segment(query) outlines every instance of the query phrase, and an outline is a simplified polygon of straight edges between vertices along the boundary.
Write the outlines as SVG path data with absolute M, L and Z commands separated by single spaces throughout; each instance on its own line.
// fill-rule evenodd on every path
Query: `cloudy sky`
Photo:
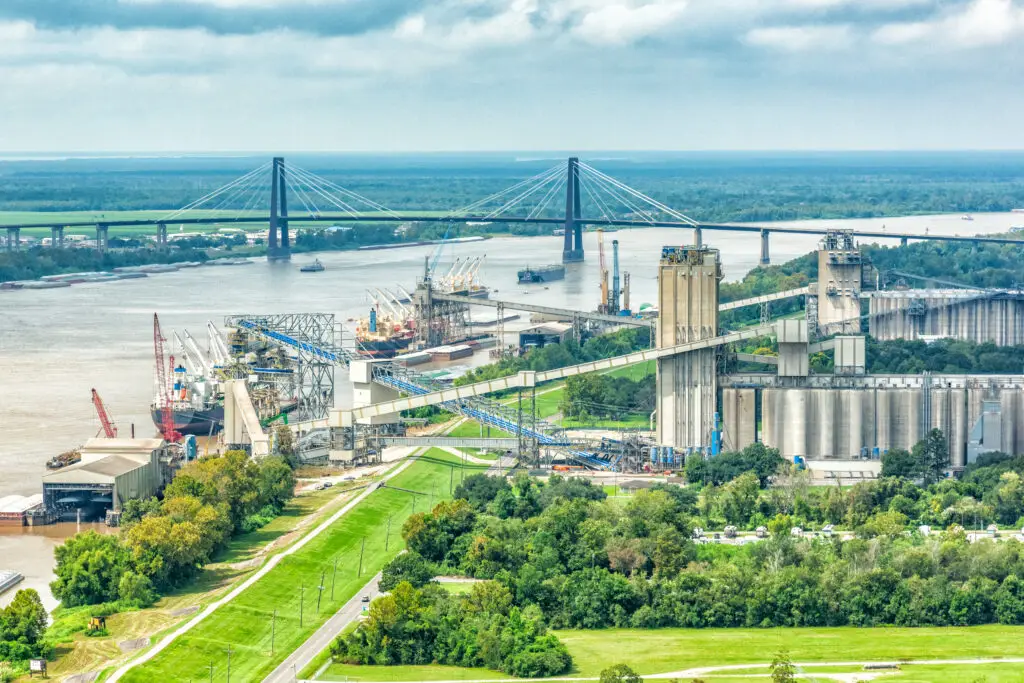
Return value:
M 0 151 L 445 150 L 756 149 L 1023 149 L 1024 137 L 1024 0 L 0 0 Z

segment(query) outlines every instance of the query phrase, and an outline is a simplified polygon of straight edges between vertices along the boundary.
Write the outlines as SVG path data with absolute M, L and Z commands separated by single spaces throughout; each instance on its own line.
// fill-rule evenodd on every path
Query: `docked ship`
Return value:
M 222 398 L 216 396 L 212 384 L 201 379 L 194 380 L 189 378 L 183 366 L 177 366 L 174 371 L 173 399 L 171 406 L 174 430 L 184 435 L 206 436 L 219 433 L 223 427 L 224 419 L 224 407 Z M 151 414 L 155 425 L 159 428 L 163 426 L 163 409 L 160 402 L 155 400 L 151 406 Z
M 535 267 L 528 267 L 518 271 L 518 283 L 522 284 L 547 282 L 564 279 L 565 275 L 565 269 L 564 265 L 558 264 Z
M 402 318 L 379 314 L 377 308 L 372 308 L 368 317 L 360 320 L 356 330 L 355 337 L 357 344 L 357 352 L 361 355 L 369 358 L 384 359 L 392 358 L 408 349 L 415 337 L 415 327 L 412 318 Z

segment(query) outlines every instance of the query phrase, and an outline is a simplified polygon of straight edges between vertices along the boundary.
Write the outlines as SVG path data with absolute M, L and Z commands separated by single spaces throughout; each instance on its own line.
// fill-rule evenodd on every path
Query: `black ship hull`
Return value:
M 411 337 L 409 338 L 396 338 L 384 340 L 358 341 L 357 351 L 361 356 L 369 358 L 383 359 L 392 358 L 408 349 L 412 341 Z
M 224 405 L 216 405 L 207 409 L 180 408 L 173 410 L 174 431 L 185 435 L 206 436 L 218 433 L 222 430 L 224 421 Z M 162 411 L 154 408 L 151 412 L 154 423 L 158 428 L 162 428 Z
M 565 279 L 565 270 L 564 266 L 552 266 L 538 269 L 527 268 L 518 272 L 518 280 L 519 284 L 539 283 Z

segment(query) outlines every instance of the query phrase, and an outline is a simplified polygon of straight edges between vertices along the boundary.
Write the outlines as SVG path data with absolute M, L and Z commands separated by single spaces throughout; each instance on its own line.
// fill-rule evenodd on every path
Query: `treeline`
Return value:
M 980 343 L 951 339 L 941 339 L 929 343 L 899 339 L 881 342 L 868 336 L 866 350 L 869 373 L 919 374 L 926 371 L 936 373 L 1020 373 L 1024 365 L 1024 346 L 998 346 L 990 342 Z
M 116 535 L 102 535 L 92 531 L 78 533 L 56 548 L 56 578 L 50 589 L 64 607 L 111 604 L 113 609 L 149 606 L 162 594 L 186 583 L 225 546 L 232 536 L 257 529 L 277 516 L 294 493 L 295 479 L 291 467 L 280 457 L 268 457 L 257 463 L 241 451 L 229 451 L 223 455 L 204 458 L 182 467 L 164 492 L 163 499 L 133 500 L 127 503 L 122 512 L 120 532 Z
M 595 373 L 588 373 L 567 378 L 559 408 L 564 416 L 584 422 L 593 417 L 604 418 L 620 418 L 625 415 L 634 414 L 646 415 L 654 411 L 656 400 L 655 382 L 652 377 L 648 376 L 635 380 L 625 377 L 616 377 Z
M 460 386 L 466 384 L 508 376 L 524 370 L 543 371 L 626 354 L 649 347 L 650 343 L 650 330 L 646 328 L 630 328 L 589 338 L 581 345 L 572 338 L 561 344 L 550 344 L 540 348 L 533 348 L 522 356 L 502 359 L 498 362 L 476 368 L 456 380 L 455 384 Z
M 174 246 L 166 251 L 151 249 L 100 252 L 94 249 L 64 247 L 60 249 L 41 247 L 11 252 L 0 252 L 0 282 L 36 279 L 40 277 L 65 273 L 105 271 L 120 267 L 177 263 L 191 261 L 205 261 L 209 258 L 204 250 L 189 248 L 180 248 Z
M 538 612 L 549 628 L 834 626 L 1024 624 L 1024 545 L 1016 541 L 969 543 L 954 512 L 943 509 L 980 491 L 977 482 L 946 481 L 924 488 L 898 477 L 863 483 L 846 490 L 828 488 L 820 514 L 828 522 L 857 526 L 857 536 L 804 539 L 788 533 L 801 514 L 777 516 L 770 525 L 772 536 L 763 542 L 735 546 L 693 543 L 692 531 L 715 500 L 721 499 L 707 487 L 686 489 L 662 484 L 633 495 L 625 505 L 608 502 L 599 488 L 554 477 L 546 485 L 519 474 L 511 483 L 478 475 L 467 479 L 455 494 L 465 499 L 410 518 L 403 529 L 410 555 L 385 568 L 385 580 L 400 578 L 415 587 L 431 575 L 456 573 L 497 582 L 511 597 L 511 607 Z M 752 515 L 813 506 L 816 489 L 793 493 L 792 486 L 760 490 L 756 474 L 748 471 L 725 485 L 745 480 L 756 496 Z M 914 523 L 933 519 L 950 530 L 930 535 L 911 532 Z M 451 653 L 433 650 L 435 661 Z M 1020 496 L 1015 511 L 1024 511 Z M 900 509 L 916 514 L 915 521 Z

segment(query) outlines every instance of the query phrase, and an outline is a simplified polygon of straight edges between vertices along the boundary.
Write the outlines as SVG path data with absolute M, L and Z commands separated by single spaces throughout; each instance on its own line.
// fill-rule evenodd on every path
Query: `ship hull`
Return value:
M 565 267 L 556 267 L 554 268 L 525 269 L 518 272 L 518 280 L 519 284 L 524 284 L 548 282 L 565 279 Z
M 396 338 L 398 339 L 358 341 L 357 351 L 360 355 L 367 358 L 382 359 L 386 359 L 393 358 L 400 353 L 404 352 L 410 345 L 413 340 L 410 338 Z
M 174 430 L 179 433 L 187 435 L 205 436 L 218 433 L 223 429 L 224 417 L 224 408 L 221 404 L 205 409 L 178 408 L 173 411 Z M 162 428 L 162 412 L 158 409 L 152 409 L 152 418 L 158 428 Z

